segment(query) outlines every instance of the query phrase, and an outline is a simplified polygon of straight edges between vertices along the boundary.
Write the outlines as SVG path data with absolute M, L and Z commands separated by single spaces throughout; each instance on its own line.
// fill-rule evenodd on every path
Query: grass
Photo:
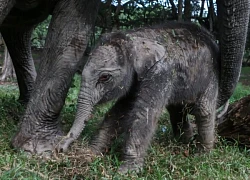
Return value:
M 241 76 L 243 76 L 250 75 L 250 67 L 243 67 L 241 71 Z
M 239 82 L 234 92 L 234 93 L 230 99 L 230 102 L 233 102 L 240 99 L 241 98 L 246 96 L 250 94 L 250 86 L 246 86 L 244 85 L 240 82 Z M 250 77 L 249 80 L 250 82 Z
M 250 67 L 243 67 L 241 73 L 240 81 L 241 81 L 243 85 L 245 85 L 250 86 L 250 80 L 249 82 L 250 76 Z
M 123 176 L 116 173 L 116 170 L 121 163 L 118 158 L 120 154 L 115 150 L 120 149 L 116 142 L 112 147 L 110 153 L 103 157 L 97 157 L 91 160 L 90 156 L 85 150 L 88 141 L 97 128 L 98 124 L 113 103 L 96 107 L 92 117 L 78 142 L 74 144 L 68 154 L 61 154 L 49 160 L 38 157 L 29 157 L 23 152 L 17 152 L 12 149 L 10 145 L 11 138 L 17 130 L 17 124 L 23 112 L 23 108 L 17 103 L 18 91 L 17 87 L 13 85 L 7 86 L 0 86 L 0 179 L 6 180 L 13 179 L 37 180 L 44 179 L 104 179 L 135 179 L 148 180 L 155 179 L 159 180 L 170 179 L 250 179 L 250 165 L 249 150 L 245 149 L 239 149 L 237 144 L 229 143 L 219 137 L 215 148 L 211 153 L 199 155 L 193 155 L 189 146 L 180 145 L 173 140 L 170 127 L 168 114 L 164 113 L 160 118 L 158 128 L 148 152 L 144 168 L 140 173 Z M 74 119 L 76 108 L 76 104 L 80 78 L 77 75 L 68 95 L 62 114 L 62 120 L 65 132 L 69 129 Z M 232 102 L 250 93 L 250 87 L 239 83 L 234 94 L 231 99 Z M 249 73 L 250 70 L 243 70 L 242 73 Z

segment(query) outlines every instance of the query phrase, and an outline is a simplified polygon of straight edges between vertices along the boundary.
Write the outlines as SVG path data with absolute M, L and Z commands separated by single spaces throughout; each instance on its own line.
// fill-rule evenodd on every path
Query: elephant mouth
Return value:
M 97 105 L 101 105 L 106 103 L 112 100 L 113 99 L 108 97 L 110 96 L 104 96 L 104 97 L 100 99 L 97 103 Z

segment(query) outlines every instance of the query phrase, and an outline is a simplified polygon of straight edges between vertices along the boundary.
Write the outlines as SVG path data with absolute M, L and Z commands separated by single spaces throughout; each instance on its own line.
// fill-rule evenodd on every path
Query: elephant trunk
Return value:
M 86 123 L 90 116 L 93 108 L 94 103 L 96 103 L 94 99 L 93 93 L 90 88 L 86 88 L 86 87 L 82 85 L 78 98 L 77 108 L 76 117 L 74 122 L 67 136 L 73 141 L 78 138 L 84 128 Z
M 246 41 L 248 22 L 249 22 L 249 18 L 250 4 L 249 0 L 217 0 L 218 8 L 218 14 L 220 25 L 220 38 L 221 60 L 221 70 L 220 79 L 219 100 L 218 105 L 220 106 L 224 104 L 230 97 L 233 93 L 237 83 L 239 79 L 244 51 Z

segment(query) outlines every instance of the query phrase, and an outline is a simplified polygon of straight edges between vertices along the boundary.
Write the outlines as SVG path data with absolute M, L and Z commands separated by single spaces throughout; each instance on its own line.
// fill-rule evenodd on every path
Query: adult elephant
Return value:
M 0 30 L 7 45 L 16 71 L 20 93 L 19 100 L 26 103 L 26 109 L 20 125 L 20 129 L 15 136 L 12 143 L 14 147 L 37 153 L 53 148 L 57 136 L 62 134 L 58 124 L 59 122 L 58 117 L 63 106 L 66 95 L 71 83 L 71 80 L 77 68 L 85 50 L 91 29 L 94 23 L 98 8 L 99 0 L 6 0 L 0 0 Z M 30 38 L 33 29 L 36 24 L 46 19 L 50 13 L 52 16 L 44 49 L 42 61 L 37 76 L 31 54 Z
M 98 0 L 93 2 L 81 1 L 43 0 L 0 0 L 0 30 L 8 48 L 15 70 L 17 77 L 20 93 L 19 101 L 25 104 L 29 101 L 34 85 L 37 74 L 34 65 L 31 53 L 31 35 L 34 28 L 38 23 L 46 19 L 50 13 L 54 16 L 49 30 L 48 37 L 56 38 L 56 36 L 63 40 L 56 45 L 53 39 L 47 38 L 43 57 L 43 62 L 50 62 L 52 58 L 54 64 L 59 58 L 59 54 L 62 52 L 62 48 L 69 49 L 69 45 L 73 44 L 74 54 L 78 55 L 77 49 L 83 48 L 79 52 L 79 56 L 81 56 L 81 51 L 85 49 L 85 45 L 88 37 L 88 32 L 94 21 L 95 11 Z M 68 27 L 59 21 L 62 20 L 68 23 Z M 90 13 L 85 9 L 92 8 L 93 12 Z M 61 49 L 59 52 L 51 52 L 52 48 L 54 50 Z M 70 57 L 62 58 L 69 61 Z M 79 39 L 80 44 L 81 41 L 80 47 L 77 43 Z M 77 57 L 75 61 L 79 61 L 79 57 Z M 71 41 L 76 41 L 76 43 L 70 43 Z M 67 11 L 71 11 L 66 15 Z M 70 58 L 74 59 L 74 55 Z M 46 68 L 47 67 L 41 67 L 41 69 Z M 73 11 L 69 10 L 73 8 Z M 71 24 L 73 28 L 70 28 Z
M 52 9 L 53 5 L 52 3 L 48 4 L 48 2 L 32 1 L 24 3 L 20 1 L 17 2 L 13 0 L 5 1 L 7 0 L 1 0 L 0 3 L 1 12 L 0 21 L 0 30 L 8 48 L 15 70 L 17 77 L 20 93 L 19 101 L 25 104 L 27 103 L 30 97 L 36 77 L 36 72 L 33 61 L 31 53 L 31 45 L 30 40 L 33 29 L 37 24 L 45 19 L 49 14 Z
M 49 30 L 44 53 L 44 58 L 39 71 L 32 95 L 29 101 L 19 130 L 12 141 L 13 146 L 19 148 L 35 153 L 40 153 L 47 150 L 53 150 L 58 141 L 57 137 L 61 135 L 58 117 L 63 105 L 71 80 L 85 48 L 88 37 L 88 33 L 94 21 L 94 15 L 96 11 L 98 0 L 76 0 L 64 1 L 51 1 L 55 4 L 52 9 L 52 21 Z M 221 35 L 220 40 L 222 65 L 221 66 L 221 87 L 220 96 L 224 100 L 229 98 L 233 92 L 239 77 L 246 38 L 250 5 L 249 0 L 217 0 Z M 2 17 L 7 16 L 8 12 L 16 3 L 14 0 L 5 0 L 2 4 L 7 7 L 1 9 Z M 20 2 L 33 2 L 30 0 L 20 0 Z

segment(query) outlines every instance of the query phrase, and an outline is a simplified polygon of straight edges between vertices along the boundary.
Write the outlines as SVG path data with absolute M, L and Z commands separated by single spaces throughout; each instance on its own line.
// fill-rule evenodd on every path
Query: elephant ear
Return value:
M 144 79 L 143 78 L 144 76 L 147 71 L 158 61 L 163 59 L 166 53 L 166 48 L 161 44 L 157 41 L 152 40 L 150 39 L 139 37 L 133 37 L 132 44 L 132 58 L 133 56 L 132 62 L 134 69 L 137 74 L 138 80 Z

